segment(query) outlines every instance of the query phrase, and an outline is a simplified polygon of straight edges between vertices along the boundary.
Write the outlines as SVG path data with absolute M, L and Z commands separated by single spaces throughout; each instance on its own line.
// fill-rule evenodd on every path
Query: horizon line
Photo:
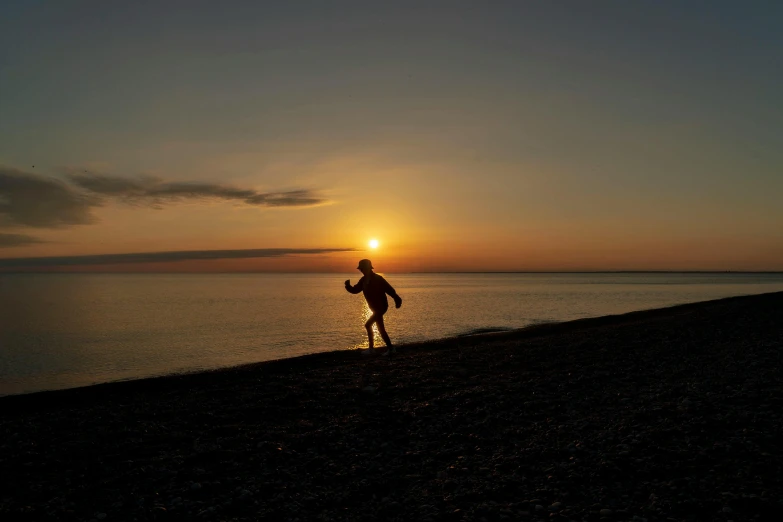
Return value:
M 658 270 L 532 270 L 508 271 L 375 271 L 380 273 L 391 274 L 410 274 L 414 275 L 423 274 L 557 274 L 783 274 L 783 270 L 694 270 L 660 269 Z M 115 274 L 130 275 L 134 274 L 143 275 L 147 274 L 190 275 L 263 274 L 339 274 L 354 273 L 351 271 L 234 271 L 200 271 L 196 272 L 182 271 L 106 271 L 72 270 L 61 271 L 53 270 L 14 270 L 5 271 L 0 269 L 0 275 L 37 274 L 75 274 L 79 275 L 90 274 Z

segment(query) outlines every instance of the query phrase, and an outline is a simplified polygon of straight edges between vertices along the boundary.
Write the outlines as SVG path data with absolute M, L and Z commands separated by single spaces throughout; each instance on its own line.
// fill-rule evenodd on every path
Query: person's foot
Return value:
M 366 356 L 370 356 L 375 354 L 376 352 L 377 351 L 373 348 L 369 348 L 365 349 L 360 349 L 360 351 L 361 355 Z
M 396 348 L 393 346 L 389 346 L 384 352 L 382 355 L 385 356 L 389 356 L 396 353 Z

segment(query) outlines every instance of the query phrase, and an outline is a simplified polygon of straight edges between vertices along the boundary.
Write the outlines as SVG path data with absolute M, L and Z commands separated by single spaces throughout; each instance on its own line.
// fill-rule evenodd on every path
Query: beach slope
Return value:
M 395 358 L 363 359 L 354 353 L 338 352 L 210 372 L 0 398 L 0 520 L 452 520 L 780 520 L 783 509 L 783 293 L 734 298 L 662 309 L 405 346 Z

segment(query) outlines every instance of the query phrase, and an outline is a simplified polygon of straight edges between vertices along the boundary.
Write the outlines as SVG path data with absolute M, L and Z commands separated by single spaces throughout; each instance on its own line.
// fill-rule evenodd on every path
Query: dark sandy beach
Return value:
M 198 374 L 149 379 L 77 389 L 0 398 L 0 520 L 423 520 L 783 520 L 783 292 L 710 302 L 402 347 L 395 359 L 364 359 L 354 353 L 337 352 Z

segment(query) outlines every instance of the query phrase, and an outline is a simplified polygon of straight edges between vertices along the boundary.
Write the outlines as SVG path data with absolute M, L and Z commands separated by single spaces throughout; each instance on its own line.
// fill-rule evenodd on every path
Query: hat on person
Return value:
M 370 260 L 368 259 L 363 259 L 359 261 L 359 263 L 356 269 L 360 270 L 363 268 L 374 269 Z

